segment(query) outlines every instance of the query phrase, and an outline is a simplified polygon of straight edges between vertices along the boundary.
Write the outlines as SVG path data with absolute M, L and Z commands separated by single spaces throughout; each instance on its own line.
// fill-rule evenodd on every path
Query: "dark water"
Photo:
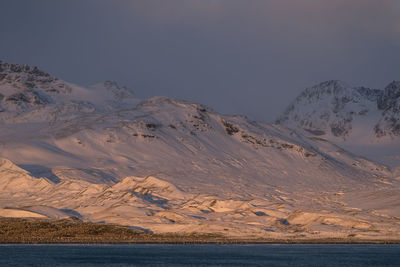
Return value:
M 400 266 L 400 245 L 0 245 L 0 266 Z

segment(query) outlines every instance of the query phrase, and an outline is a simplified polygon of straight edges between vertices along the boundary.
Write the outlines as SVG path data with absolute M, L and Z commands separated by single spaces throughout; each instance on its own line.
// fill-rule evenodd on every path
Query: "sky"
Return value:
M 132 89 L 138 97 L 143 98 L 159 95 L 202 103 L 219 112 L 230 114 L 243 114 L 253 119 L 273 122 L 302 90 L 320 82 L 334 79 L 343 80 L 351 85 L 384 88 L 391 80 L 400 80 L 400 0 L 179 0 L 0 0 L 0 59 L 7 62 L 34 65 L 61 79 L 85 86 L 110 79 Z

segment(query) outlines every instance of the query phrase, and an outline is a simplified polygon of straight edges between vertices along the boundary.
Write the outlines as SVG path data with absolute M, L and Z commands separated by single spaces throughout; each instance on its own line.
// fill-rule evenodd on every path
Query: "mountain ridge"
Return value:
M 400 214 L 396 200 L 390 210 L 382 206 L 388 199 L 384 192 L 398 189 L 399 182 L 390 168 L 351 153 L 328 141 L 314 136 L 310 137 L 282 126 L 252 121 L 243 116 L 222 115 L 203 105 L 164 97 L 154 97 L 144 100 L 138 100 L 130 90 L 108 82 L 90 88 L 86 88 L 40 74 L 53 82 L 40 83 L 34 88 L 25 85 L 24 79 L 35 68 L 25 67 L 8 67 L 7 77 L 19 77 L 14 83 L 11 78 L 3 78 L 0 82 L 0 92 L 3 96 L 2 107 L 6 98 L 18 92 L 26 97 L 8 101 L 18 108 L 3 105 L 5 110 L 0 113 L 0 156 L 8 164 L 0 164 L 4 184 L 19 178 L 22 184 L 31 184 L 29 191 L 15 183 L 10 187 L 0 187 L 0 205 L 2 216 L 7 216 L 7 211 L 24 209 L 51 218 L 64 214 L 77 214 L 81 219 L 97 222 L 102 221 L 127 225 L 158 233 L 175 232 L 217 233 L 231 236 L 288 237 L 301 234 L 306 238 L 337 236 L 345 237 L 354 233 L 366 238 L 392 235 L 397 229 L 396 219 Z M 374 203 L 374 209 L 360 208 L 370 197 L 382 192 Z M 69 89 L 58 93 L 45 91 L 60 84 Z M 51 96 L 48 102 L 36 102 L 34 94 Z M 46 185 L 34 186 L 35 181 L 43 181 Z M 352 210 L 359 211 L 353 216 L 348 213 Z M 22 173 L 15 178 L 16 169 Z

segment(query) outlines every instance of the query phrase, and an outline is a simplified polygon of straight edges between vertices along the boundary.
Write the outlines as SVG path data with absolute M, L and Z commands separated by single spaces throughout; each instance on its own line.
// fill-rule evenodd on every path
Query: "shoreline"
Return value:
M 60 245 L 75 244 L 80 245 L 113 244 L 118 245 L 141 244 L 173 244 L 180 245 L 213 244 L 227 245 L 266 244 L 357 244 L 400 244 L 400 239 L 366 239 L 353 237 L 345 238 L 271 238 L 251 238 L 231 237 L 213 233 L 198 233 L 178 234 L 174 233 L 158 234 L 148 233 L 125 226 L 113 224 L 104 224 L 89 222 L 84 222 L 76 218 L 72 218 L 56 220 L 25 218 L 3 218 L 0 218 L 0 245 L 10 245 L 27 244 Z
M 143 244 L 155 244 L 178 245 L 237 245 L 261 245 L 266 244 L 277 245 L 281 244 L 294 245 L 298 244 L 311 245 L 364 245 L 372 244 L 377 245 L 389 245 L 400 244 L 400 240 L 368 239 L 321 238 L 311 239 L 256 239 L 223 238 L 208 238 L 200 235 L 197 237 L 185 235 L 176 235 L 172 236 L 168 234 L 157 234 L 146 237 L 142 236 L 134 239 L 124 240 L 108 240 L 104 239 L 96 241 L 91 241 L 83 240 L 79 237 L 59 241 L 53 240 L 48 240 L 44 239 L 40 240 L 29 238 L 24 240 L 12 241 L 0 241 L 0 245 L 16 245 L 21 244 L 32 245 L 36 244 L 51 245 L 103 245 L 120 245 Z
M 73 240 L 66 242 L 65 241 L 59 242 L 52 241 L 36 242 L 0 242 L 0 246 L 5 245 L 137 245 L 208 245 L 400 245 L 400 240 L 347 240 L 343 239 L 331 240 L 321 239 L 285 240 L 213 240 L 207 240 L 175 241 L 168 240 L 162 241 L 154 241 L 150 239 L 148 240 L 112 241 L 88 242 L 82 242 Z

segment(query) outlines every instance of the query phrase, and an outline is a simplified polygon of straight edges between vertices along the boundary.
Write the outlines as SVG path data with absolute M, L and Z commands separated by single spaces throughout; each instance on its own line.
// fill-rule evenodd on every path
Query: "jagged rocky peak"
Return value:
M 67 94 L 71 92 L 70 86 L 66 83 L 37 68 L 22 64 L 13 64 L 0 61 L 0 109 L 2 112 L 7 111 L 24 111 L 36 106 L 40 106 L 54 102 L 53 97 L 60 94 Z
M 382 112 L 382 116 L 379 122 L 374 126 L 375 133 L 377 137 L 389 136 L 394 137 L 400 137 L 400 81 L 393 81 L 385 88 L 383 94 L 378 100 L 378 107 Z
M 356 102 L 361 98 L 365 97 L 371 101 L 376 101 L 382 94 L 382 90 L 376 89 L 372 89 L 364 87 L 353 87 L 342 81 L 338 80 L 330 80 L 319 84 L 309 88 L 305 89 L 298 98 L 307 98 L 311 99 L 316 100 L 323 98 L 335 98 L 341 101 L 346 103 L 351 101 Z
M 346 89 L 350 87 L 344 82 L 339 80 L 329 80 L 331 81 L 326 81 L 312 87 L 308 88 L 307 89 L 303 91 L 302 96 L 312 96 L 317 95 L 328 94 L 339 95 L 346 91 Z
M 382 90 L 366 88 L 367 87 L 354 87 L 350 86 L 344 82 L 336 80 L 327 81 L 306 89 L 299 95 L 285 111 L 283 115 L 276 122 L 294 128 L 298 127 L 314 134 L 321 135 L 330 135 L 345 138 L 351 134 L 353 127 L 353 121 L 358 117 L 365 116 L 377 110 L 376 103 L 382 95 Z
M 71 91 L 67 84 L 45 72 L 41 70 L 36 67 L 29 66 L 24 64 L 16 64 L 8 63 L 0 61 L 0 85 L 2 85 L 0 89 L 2 94 L 7 94 L 8 90 L 10 95 L 10 93 L 15 93 L 9 88 L 20 89 L 39 89 L 45 92 L 50 94 L 67 93 Z
M 345 139 L 350 136 L 359 129 L 358 134 L 380 137 L 387 136 L 400 136 L 400 81 L 392 81 L 384 90 L 365 88 L 367 87 L 352 87 L 341 81 L 327 81 L 304 90 L 292 103 L 285 111 L 283 115 L 276 121 L 289 127 L 302 129 L 317 135 L 322 135 L 338 137 Z M 366 131 L 369 126 L 370 132 Z
M 399 102 L 400 96 L 400 81 L 393 81 L 384 89 L 383 93 L 378 100 L 378 108 L 382 110 L 390 109 L 392 107 L 397 103 L 395 102 Z
M 30 114 L 33 116 L 44 117 L 46 112 L 48 116 L 54 117 L 53 114 L 59 116 L 61 113 L 66 116 L 73 111 L 77 111 L 81 113 L 87 111 L 91 112 L 95 110 L 100 111 L 120 109 L 133 107 L 139 100 L 135 98 L 134 93 L 125 87 L 121 87 L 115 82 L 107 81 L 87 88 L 63 81 L 37 68 L 26 65 L 0 62 L 0 120 L 8 120 L 11 116 L 15 121 L 17 116 Z M 43 109 L 48 110 L 44 113 Z
M 24 73 L 36 76 L 49 77 L 51 76 L 47 73 L 43 71 L 38 69 L 36 66 L 32 67 L 25 64 L 16 64 L 8 63 L 1 61 L 0 62 L 0 72 L 5 75 L 5 74 L 10 73 Z

